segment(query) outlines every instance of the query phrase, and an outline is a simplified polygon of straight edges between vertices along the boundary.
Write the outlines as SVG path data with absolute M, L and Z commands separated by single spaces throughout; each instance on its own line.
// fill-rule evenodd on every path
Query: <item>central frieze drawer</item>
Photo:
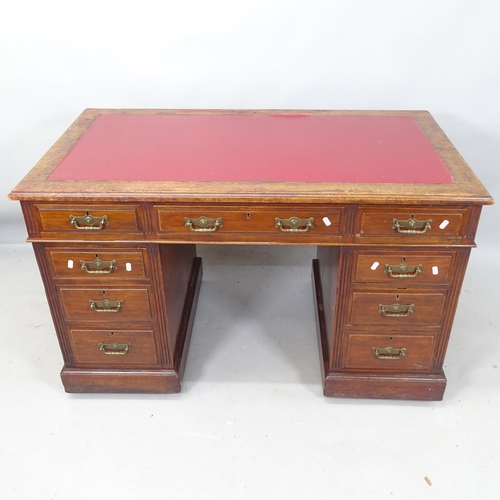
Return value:
M 147 321 L 152 319 L 148 290 L 147 288 L 126 289 L 114 288 L 101 289 L 97 288 L 61 288 L 60 293 L 65 315 L 68 320 L 82 320 L 114 323 L 134 320 Z
M 89 364 L 102 366 L 111 365 L 119 365 L 125 367 L 129 365 L 157 365 L 157 360 L 153 330 L 99 330 L 69 329 L 69 335 L 77 364 Z
M 381 326 L 399 329 L 409 327 L 441 327 L 443 312 L 446 298 L 446 291 L 433 291 L 419 292 L 415 291 L 398 293 L 390 292 L 377 292 L 353 291 L 351 298 L 351 307 L 348 319 L 348 326 Z
M 101 277 L 107 280 L 115 278 L 128 279 L 139 279 L 147 277 L 144 261 L 144 253 L 140 250 L 134 251 L 102 249 L 95 249 L 88 251 L 67 249 L 63 250 L 48 248 L 47 252 L 50 261 L 52 265 L 54 278 L 75 278 L 89 280 L 95 280 Z
M 270 210 L 249 208 L 248 209 L 221 207 L 198 207 L 194 206 L 183 208 L 157 206 L 160 233 L 176 233 L 191 236 L 197 233 L 260 233 L 275 234 L 283 237 L 287 235 L 338 235 L 340 231 L 340 220 L 343 208 L 318 210 L 317 208 L 311 210 L 303 207 L 287 207 L 283 209 Z M 203 219 L 207 219 L 206 223 Z
M 349 334 L 347 342 L 348 342 L 344 367 L 347 369 L 360 370 L 419 372 L 425 372 L 431 369 L 434 352 L 435 337 L 430 335 L 375 335 Z

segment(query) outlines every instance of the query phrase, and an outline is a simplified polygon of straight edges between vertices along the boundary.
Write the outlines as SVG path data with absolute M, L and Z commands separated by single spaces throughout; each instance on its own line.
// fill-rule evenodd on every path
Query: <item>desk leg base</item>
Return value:
M 319 261 L 314 259 L 312 272 L 318 340 L 322 373 L 324 395 L 328 397 L 347 398 L 418 400 L 438 401 L 442 400 L 446 385 L 446 378 L 443 372 L 439 374 L 390 374 L 331 371 L 330 366 L 330 351 L 328 339 L 332 337 L 333 332 L 328 331 L 325 315 L 325 308 Z
M 136 393 L 159 394 L 178 393 L 181 389 L 181 382 L 184 371 L 191 336 L 202 277 L 202 260 L 198 257 L 194 259 L 184 305 L 178 340 L 174 357 L 174 369 L 144 370 L 122 369 L 85 369 L 64 367 L 60 374 L 66 392 L 71 393 Z

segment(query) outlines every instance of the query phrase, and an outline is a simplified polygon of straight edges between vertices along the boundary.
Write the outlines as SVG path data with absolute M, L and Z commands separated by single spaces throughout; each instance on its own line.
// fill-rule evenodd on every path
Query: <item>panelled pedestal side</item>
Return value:
M 318 330 L 323 368 L 325 396 L 340 397 L 433 400 L 441 400 L 446 386 L 446 380 L 442 367 L 475 230 L 471 225 L 467 209 L 429 209 L 401 208 L 375 209 L 364 207 L 358 211 L 355 240 L 373 243 L 376 236 L 384 242 L 376 246 L 364 245 L 345 246 L 340 249 L 331 247 L 318 247 L 318 254 L 313 266 L 314 287 L 316 294 Z

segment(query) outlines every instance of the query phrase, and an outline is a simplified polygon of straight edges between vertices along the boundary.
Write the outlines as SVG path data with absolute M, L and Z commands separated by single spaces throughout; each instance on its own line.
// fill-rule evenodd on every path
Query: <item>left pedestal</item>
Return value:
M 180 391 L 202 276 L 202 262 L 196 255 L 196 245 L 169 245 L 147 244 L 136 245 L 99 243 L 82 245 L 67 243 L 33 243 L 65 364 L 60 374 L 66 391 L 73 393 L 174 393 Z

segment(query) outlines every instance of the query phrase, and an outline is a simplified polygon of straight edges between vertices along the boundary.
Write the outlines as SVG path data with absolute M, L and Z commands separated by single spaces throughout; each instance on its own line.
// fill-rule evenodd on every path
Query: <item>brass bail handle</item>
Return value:
M 197 232 L 215 232 L 219 227 L 223 227 L 223 217 L 213 218 L 209 218 L 205 216 L 202 216 L 196 219 L 187 217 L 184 217 L 185 224 L 184 225 L 192 231 Z
M 92 309 L 97 312 L 110 313 L 116 313 L 120 311 L 124 306 L 124 300 L 113 301 L 105 299 L 101 301 L 97 301 L 91 300 L 89 301 L 91 310 Z
M 386 305 L 380 304 L 378 312 L 384 316 L 389 317 L 405 317 L 414 312 L 414 304 L 404 305 L 397 303 L 390 305 Z
M 406 355 L 406 348 L 391 348 L 393 347 L 380 348 L 372 347 L 372 354 L 376 357 L 380 359 L 397 360 Z
M 117 264 L 116 260 L 108 261 L 103 261 L 96 257 L 94 261 L 80 261 L 81 269 L 85 271 L 90 274 L 109 274 L 113 272 L 113 271 L 117 269 Z
M 81 230 L 101 230 L 105 226 L 109 225 L 108 219 L 108 215 L 98 216 L 94 216 L 87 211 L 84 216 L 79 216 L 69 215 L 70 222 L 76 229 Z
M 395 218 L 393 220 L 392 229 L 396 229 L 398 233 L 407 234 L 422 234 L 427 232 L 427 230 L 431 229 L 431 225 L 434 219 L 423 220 L 419 220 L 415 218 L 413 213 L 410 218 L 406 220 L 399 220 Z
M 125 355 L 129 353 L 131 349 L 131 345 L 129 342 L 128 344 L 110 343 L 108 344 L 99 342 L 99 347 L 100 351 L 107 355 Z
M 297 217 L 292 217 L 288 219 L 284 219 L 276 217 L 275 220 L 275 228 L 279 228 L 282 232 L 295 232 L 293 233 L 302 232 L 307 232 L 311 228 L 313 228 L 314 216 L 306 219 L 301 219 Z
M 413 278 L 422 272 L 423 264 L 414 265 L 410 265 L 405 263 L 401 263 L 403 264 L 395 265 L 385 264 L 385 268 L 384 273 L 388 274 L 391 278 Z

